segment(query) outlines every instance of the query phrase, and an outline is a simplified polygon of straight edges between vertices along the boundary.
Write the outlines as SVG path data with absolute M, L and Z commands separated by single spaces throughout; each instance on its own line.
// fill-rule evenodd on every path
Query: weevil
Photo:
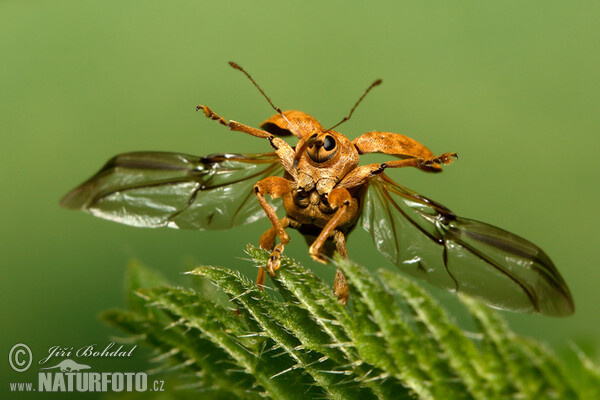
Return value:
M 370 131 L 352 140 L 334 129 L 349 119 L 369 91 L 380 84 L 381 80 L 374 81 L 339 123 L 326 129 L 313 117 L 300 111 L 281 111 L 242 67 L 230 61 L 230 66 L 244 73 L 261 93 L 276 112 L 257 128 L 224 118 L 203 104 L 196 107 L 206 116 L 233 131 L 247 134 L 268 141 L 273 152 L 260 154 L 219 154 L 202 157 L 167 152 L 138 152 L 121 154 L 110 160 L 97 174 L 65 196 L 61 202 L 64 207 L 86 210 L 96 216 L 139 227 L 163 227 L 194 229 L 225 229 L 267 216 L 272 226 L 260 237 L 259 246 L 271 252 L 268 262 L 258 270 L 257 284 L 261 287 L 265 284 L 265 270 L 273 277 L 280 266 L 280 257 L 290 238 L 285 229 L 296 229 L 307 239 L 310 257 L 325 264 L 335 250 L 347 258 L 346 239 L 362 218 L 362 225 L 370 234 L 378 250 L 402 270 L 439 287 L 477 297 L 494 307 L 522 312 L 534 312 L 555 316 L 571 315 L 575 307 L 569 289 L 549 257 L 538 247 L 525 239 L 489 224 L 460 217 L 441 204 L 397 184 L 384 171 L 397 168 L 412 167 L 430 173 L 440 172 L 457 158 L 456 153 L 448 152 L 437 156 L 418 141 L 398 133 Z M 334 293 L 344 306 L 350 293 L 342 271 L 337 269 L 334 282 Z M 390 161 L 360 165 L 360 156 L 368 153 L 380 153 L 393 157 Z M 281 218 L 267 197 L 282 198 L 285 215 Z M 282 139 L 293 135 L 298 141 L 294 147 Z

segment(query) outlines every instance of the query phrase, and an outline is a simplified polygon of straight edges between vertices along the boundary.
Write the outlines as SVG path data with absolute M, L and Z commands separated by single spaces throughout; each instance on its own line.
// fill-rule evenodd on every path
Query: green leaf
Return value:
M 407 305 L 412 317 L 416 322 L 423 342 L 416 353 L 420 355 L 420 361 L 425 365 L 429 365 L 428 370 L 436 379 L 436 385 L 443 385 L 450 375 L 454 377 L 452 381 L 461 382 L 461 386 L 456 384 L 458 392 L 451 397 L 458 398 L 466 391 L 472 398 L 488 398 L 493 396 L 493 390 L 487 385 L 484 368 L 481 364 L 479 354 L 473 342 L 466 338 L 459 328 L 453 324 L 444 310 L 420 287 L 405 277 L 391 271 L 381 270 L 386 286 L 390 287 Z
M 156 287 L 168 284 L 165 278 L 156 271 L 150 269 L 137 260 L 133 259 L 127 265 L 124 285 L 125 289 L 126 303 L 130 309 L 142 310 L 145 306 L 145 302 L 137 294 L 137 290 L 139 289 Z
M 136 263 L 130 263 L 127 274 L 128 311 L 107 311 L 103 317 L 155 351 L 155 372 L 167 374 L 182 389 L 163 398 L 187 398 L 193 392 L 204 398 L 259 399 L 406 399 L 597 399 L 600 394 L 600 368 L 580 353 L 576 383 L 564 363 L 542 344 L 513 334 L 499 314 L 473 299 L 460 296 L 479 329 L 477 337 L 454 324 L 450 316 L 422 287 L 396 272 L 383 270 L 376 275 L 348 260 L 337 258 L 332 262 L 344 272 L 351 289 L 350 301 L 346 308 L 339 304 L 330 287 L 309 270 L 292 260 L 282 256 L 280 268 L 271 280 L 273 287 L 262 290 L 239 272 L 219 267 L 199 267 L 188 273 L 192 278 L 206 280 L 196 289 L 171 287 L 158 275 Z M 246 249 L 257 267 L 265 265 L 270 253 L 250 246 Z M 211 282 L 215 288 L 208 291 L 205 282 Z

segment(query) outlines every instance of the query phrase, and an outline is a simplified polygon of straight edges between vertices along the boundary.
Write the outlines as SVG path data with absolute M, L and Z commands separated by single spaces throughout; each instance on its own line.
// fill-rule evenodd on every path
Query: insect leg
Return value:
M 269 250 L 273 250 L 275 246 L 275 242 L 277 234 L 277 229 L 273 226 L 263 233 L 259 241 L 259 245 L 262 249 Z M 257 281 L 256 282 L 259 288 L 263 288 L 265 281 L 265 269 L 261 266 L 258 271 Z M 287 229 L 290 225 L 290 221 L 288 217 L 284 217 L 280 222 L 282 228 Z
M 361 155 L 371 153 L 382 153 L 397 156 L 403 158 L 412 157 L 426 159 L 434 158 L 434 154 L 426 147 L 412 138 L 397 133 L 372 131 L 363 134 L 354 140 L 352 142 Z M 426 172 L 440 172 L 442 169 L 441 165 L 435 164 L 418 167 Z
M 397 168 L 410 167 L 425 168 L 437 165 L 450 165 L 457 157 L 457 153 L 445 153 L 437 157 L 427 158 L 411 158 L 400 160 L 395 160 L 383 163 L 377 163 L 365 165 L 357 168 L 345 176 L 343 180 L 335 188 L 343 188 L 347 189 L 363 185 L 367 183 L 369 179 L 383 172 L 387 168 Z
M 348 285 L 346 281 L 346 278 L 342 271 L 338 268 L 335 276 L 333 288 L 334 288 L 334 292 L 340 303 L 344 306 L 347 304 L 348 299 L 350 290 Z M 333 234 L 333 241 L 335 245 L 337 250 L 341 256 L 347 258 L 347 253 L 345 235 L 340 231 L 336 230 Z
M 351 197 L 348 191 L 344 189 L 333 189 L 328 196 L 328 202 L 332 208 L 337 210 L 333 216 L 325 226 L 317 238 L 309 248 L 309 253 L 314 260 L 324 263 L 326 263 L 326 260 L 321 253 L 321 250 L 325 242 L 333 233 L 335 229 L 345 218 L 351 201 Z
M 268 139 L 272 148 L 274 149 L 284 169 L 295 179 L 297 178 L 297 173 L 296 169 L 293 165 L 294 155 L 295 153 L 293 148 L 282 139 L 266 131 L 248 126 L 234 121 L 228 121 L 223 117 L 213 112 L 208 106 L 200 105 L 196 107 L 197 111 L 202 110 L 207 118 L 218 121 L 222 125 L 226 126 L 231 130 L 246 133 L 259 138 Z
M 291 191 L 291 186 L 292 182 L 282 177 L 272 176 L 274 177 L 268 177 L 258 182 L 254 187 L 254 191 L 261 206 L 272 224 L 276 234 L 279 238 L 281 243 L 275 246 L 267 265 L 267 270 L 271 276 L 274 276 L 275 272 L 280 266 L 280 262 L 279 257 L 285 246 L 290 240 L 281 222 L 278 218 L 273 208 L 266 200 L 264 196 L 268 194 L 274 199 L 279 197 Z M 267 243 L 268 236 L 265 240 Z
M 342 257 L 347 258 L 348 256 L 347 252 L 345 235 L 340 231 L 338 230 L 334 230 L 332 236 L 333 241 L 336 247 L 336 249 L 340 254 Z
M 268 132 L 255 128 L 233 121 L 228 121 L 223 117 L 215 113 L 207 106 L 202 105 L 198 105 L 196 108 L 197 111 L 202 110 L 207 118 L 218 121 L 222 125 L 228 127 L 230 130 L 237 131 L 249 134 L 253 136 L 271 140 L 275 136 Z
M 420 168 L 425 167 L 430 167 L 434 165 L 447 165 L 451 164 L 454 160 L 458 158 L 457 153 L 445 153 L 439 156 L 428 158 L 413 158 L 402 160 L 395 160 L 387 162 L 380 164 L 386 168 L 391 168 L 414 167 Z

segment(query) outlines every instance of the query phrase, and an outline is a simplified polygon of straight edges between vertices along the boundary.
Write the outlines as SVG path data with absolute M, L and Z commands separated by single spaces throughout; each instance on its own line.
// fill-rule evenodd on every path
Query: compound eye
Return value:
M 332 158 L 337 152 L 336 142 L 335 138 L 331 135 L 326 135 L 322 138 L 319 138 L 319 135 L 315 134 L 308 139 L 308 145 L 307 152 L 309 156 L 314 162 L 321 163 L 325 162 Z
M 323 145 L 324 150 L 329 151 L 333 150 L 335 148 L 336 144 L 335 140 L 332 136 L 328 135 L 327 135 L 324 140 Z

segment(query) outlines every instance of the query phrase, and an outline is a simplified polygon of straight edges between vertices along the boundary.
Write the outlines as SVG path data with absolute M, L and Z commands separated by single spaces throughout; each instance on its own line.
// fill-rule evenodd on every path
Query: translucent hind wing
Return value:
M 283 171 L 274 153 L 246 155 L 238 154 L 222 154 L 203 157 L 164 152 L 134 152 L 119 155 L 109 160 L 103 168 L 91 178 L 65 196 L 61 201 L 61 205 L 67 208 L 84 210 L 98 217 L 133 226 L 154 228 L 163 226 L 181 229 L 224 229 L 252 222 L 265 215 L 253 193 L 254 184 L 265 177 L 279 174 Z
M 568 288 L 549 257 L 536 245 L 518 236 L 491 225 L 457 216 L 444 206 L 399 185 L 382 173 L 370 181 L 370 186 L 365 199 L 362 224 L 371 235 L 378 250 L 402 270 L 441 288 L 466 294 L 481 299 L 492 307 L 521 312 L 534 312 L 555 316 L 565 316 L 574 313 L 574 304 Z

